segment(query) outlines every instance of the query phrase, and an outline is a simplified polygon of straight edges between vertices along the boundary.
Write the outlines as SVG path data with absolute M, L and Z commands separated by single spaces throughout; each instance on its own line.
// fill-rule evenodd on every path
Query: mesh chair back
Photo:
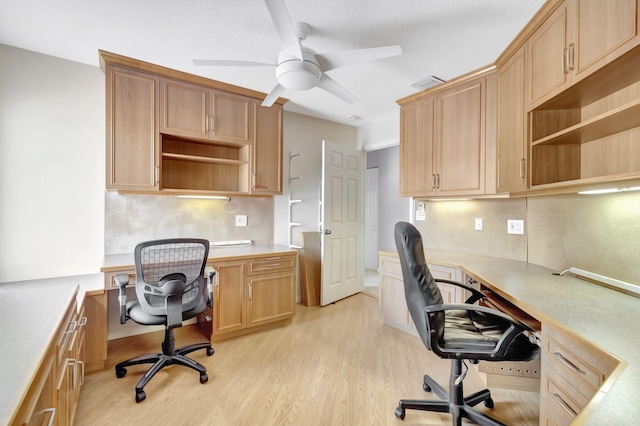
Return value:
M 152 315 L 166 315 L 166 299 L 161 290 L 164 278 L 171 274 L 182 273 L 186 278 L 185 282 L 186 286 L 182 296 L 182 312 L 196 308 L 203 296 L 204 286 L 204 272 L 209 249 L 209 241 L 201 239 L 166 239 L 140 243 L 135 247 L 136 281 L 136 292 L 137 298 L 143 310 Z

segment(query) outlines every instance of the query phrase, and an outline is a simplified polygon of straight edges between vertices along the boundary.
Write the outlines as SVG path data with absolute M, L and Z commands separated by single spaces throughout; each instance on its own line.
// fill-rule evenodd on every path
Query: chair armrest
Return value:
M 450 284 L 460 287 L 470 292 L 471 292 L 471 296 L 464 302 L 468 304 L 473 304 L 478 301 L 486 297 L 483 293 L 476 289 L 470 286 L 456 281 L 444 279 L 437 279 L 437 277 L 434 281 L 443 283 Z
M 212 266 L 205 266 L 205 270 L 207 281 L 207 305 L 212 308 L 214 303 L 214 294 L 213 290 L 216 285 L 217 287 L 217 282 L 218 278 L 216 269 Z
M 127 300 L 126 293 L 126 287 L 129 283 L 129 278 L 128 274 L 119 274 L 114 277 L 114 279 L 119 288 L 119 293 L 118 297 L 120 308 L 120 323 L 123 324 L 126 322 L 128 318 L 126 310 L 126 304 Z

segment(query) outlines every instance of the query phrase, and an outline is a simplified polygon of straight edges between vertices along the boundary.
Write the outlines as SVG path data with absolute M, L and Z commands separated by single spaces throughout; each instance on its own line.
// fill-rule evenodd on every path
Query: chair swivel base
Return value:
M 483 401 L 486 408 L 494 408 L 494 402 L 488 389 L 482 390 L 466 397 L 463 397 L 462 381 L 457 379 L 461 376 L 462 360 L 453 360 L 451 369 L 450 388 L 449 392 L 427 375 L 424 376 L 423 385 L 423 389 L 428 392 L 433 392 L 441 399 L 437 400 L 400 400 L 394 414 L 398 418 L 404 421 L 406 409 L 447 413 L 452 414 L 452 425 L 459 426 L 462 424 L 462 418 L 466 418 L 479 425 L 494 426 L 505 426 L 504 424 L 473 408 L 473 407 Z
M 136 393 L 135 397 L 137 404 L 147 398 L 143 387 L 164 367 L 176 364 L 192 368 L 200 373 L 200 383 L 204 385 L 208 380 L 205 367 L 193 359 L 186 357 L 186 354 L 202 349 L 206 349 L 207 356 L 213 355 L 215 351 L 209 343 L 202 343 L 189 345 L 178 349 L 173 350 L 173 329 L 166 330 L 165 340 L 162 344 L 163 354 L 148 354 L 118 363 L 115 367 L 116 377 L 121 378 L 125 376 L 127 372 L 126 367 L 141 364 L 153 364 L 138 381 L 135 389 Z

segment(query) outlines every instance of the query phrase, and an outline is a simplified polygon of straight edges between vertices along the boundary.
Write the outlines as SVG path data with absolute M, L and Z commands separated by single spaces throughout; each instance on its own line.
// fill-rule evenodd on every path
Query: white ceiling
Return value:
M 285 110 L 358 126 L 398 111 L 396 100 L 416 92 L 409 85 L 429 75 L 434 75 L 446 80 L 493 62 L 542 5 L 542 0 L 284 0 L 292 20 L 309 23 L 313 31 L 302 44 L 320 53 L 400 44 L 404 55 L 333 70 L 327 73 L 361 101 L 352 106 L 317 88 L 302 92 L 286 91 L 283 96 L 290 100 L 285 106 Z M 0 0 L 0 43 L 83 63 L 98 66 L 98 48 L 171 68 L 268 93 L 277 82 L 273 69 L 258 67 L 195 67 L 190 59 L 232 59 L 274 63 L 281 45 L 263 0 Z M 345 118 L 349 113 L 361 118 L 348 123 Z

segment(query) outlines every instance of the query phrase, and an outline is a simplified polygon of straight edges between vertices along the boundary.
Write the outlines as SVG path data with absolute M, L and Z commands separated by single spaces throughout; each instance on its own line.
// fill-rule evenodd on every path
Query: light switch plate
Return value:
M 235 218 L 235 225 L 238 227 L 246 227 L 247 225 L 247 215 L 236 215 Z
M 522 220 L 508 220 L 508 228 L 507 230 L 508 234 L 524 234 L 524 221 Z
M 483 229 L 483 219 L 481 218 L 475 218 L 475 230 L 480 231 L 484 230 Z

